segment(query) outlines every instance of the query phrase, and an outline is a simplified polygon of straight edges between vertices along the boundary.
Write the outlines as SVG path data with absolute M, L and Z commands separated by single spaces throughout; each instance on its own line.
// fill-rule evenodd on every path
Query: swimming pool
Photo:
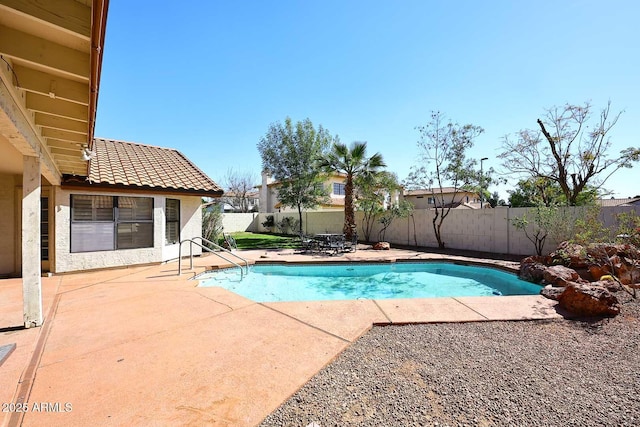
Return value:
M 365 263 L 344 263 L 335 264 L 310 265 L 272 264 L 251 266 L 249 274 L 242 279 L 238 269 L 226 269 L 205 273 L 196 278 L 200 280 L 199 287 L 219 286 L 258 302 L 371 299 L 418 298 L 507 295 L 534 295 L 540 292 L 541 286 L 518 279 L 516 275 L 492 268 L 444 263 L 427 263 L 411 262 L 366 264 Z

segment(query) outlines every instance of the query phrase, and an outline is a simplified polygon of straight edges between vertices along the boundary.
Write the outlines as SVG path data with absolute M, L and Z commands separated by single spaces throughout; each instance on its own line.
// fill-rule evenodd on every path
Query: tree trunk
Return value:
M 302 214 L 302 208 L 300 204 L 298 204 L 299 223 L 299 236 L 301 236 L 303 235 L 303 231 Z
M 439 211 L 437 207 L 435 210 L 435 215 L 432 221 L 433 225 L 434 233 L 438 243 L 438 247 L 441 249 L 444 249 L 445 245 L 441 238 L 441 230 L 440 230 L 442 223 L 442 219 Z M 437 225 L 436 223 L 437 221 L 440 216 L 440 220 Z
M 356 226 L 355 223 L 355 216 L 353 204 L 353 189 L 354 191 L 353 177 L 351 174 L 347 174 L 345 186 L 345 200 L 343 233 L 347 241 L 351 241 L 353 236 L 354 231 Z

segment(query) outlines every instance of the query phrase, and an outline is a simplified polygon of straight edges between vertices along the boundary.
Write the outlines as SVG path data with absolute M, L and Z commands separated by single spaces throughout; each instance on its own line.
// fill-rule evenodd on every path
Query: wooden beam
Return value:
M 85 5 L 75 0 L 49 0 L 45 1 L 27 0 L 0 0 L 0 4 L 23 13 L 50 24 L 64 29 L 70 32 L 80 34 L 88 38 L 90 37 L 91 29 L 91 7 Z
M 85 105 L 89 105 L 89 87 L 88 83 L 83 83 L 66 79 L 62 77 L 53 76 L 47 73 L 26 67 L 15 65 L 13 68 L 21 89 L 32 92 L 51 97 Z
M 85 122 L 74 120 L 39 112 L 35 114 L 35 123 L 43 129 L 47 128 L 52 129 L 57 129 L 86 135 L 87 130 L 87 126 Z
M 88 119 L 88 107 L 82 105 L 62 100 L 58 100 L 34 93 L 27 93 L 26 98 L 26 107 L 30 110 L 37 112 L 45 113 L 60 117 L 82 121 L 86 123 Z
M 76 175 L 87 176 L 88 162 L 80 160 L 80 157 L 76 160 L 72 160 L 64 158 L 58 158 L 56 155 L 56 161 L 59 165 L 62 172 L 66 174 L 71 174 Z
M 82 155 L 81 151 L 78 147 L 74 147 L 68 146 L 66 148 L 62 148 L 54 147 L 50 146 L 50 150 L 52 154 L 56 157 L 60 155 L 64 155 L 74 157 L 79 159 Z
M 42 136 L 46 138 L 50 138 L 59 140 L 73 143 L 88 144 L 86 134 L 80 134 L 71 132 L 67 132 L 62 130 L 46 129 L 42 129 Z
M 79 154 L 82 146 L 87 144 L 83 142 L 81 143 L 76 142 L 72 143 L 67 141 L 59 140 L 53 138 L 48 138 L 47 143 L 47 145 L 51 148 L 53 147 L 58 148 L 62 148 L 75 147 L 76 150 Z
M 3 79 L 0 79 L 0 133 L 19 151 L 26 156 L 39 155 L 42 167 L 42 173 L 49 183 L 53 185 L 60 185 L 61 179 L 60 170 L 57 166 L 52 156 L 45 147 L 40 135 L 36 132 L 35 127 L 28 118 L 28 113 L 23 106 L 17 103 L 14 99 L 15 95 L 5 83 Z M 15 87 L 10 87 L 15 91 Z
M 55 153 L 54 155 L 56 159 L 63 160 L 68 163 L 84 163 L 84 162 L 81 158 L 81 153 L 79 152 L 66 152 L 62 151 L 62 152 Z
M 45 69 L 77 81 L 88 82 L 90 74 L 90 54 L 73 49 L 5 26 L 0 26 L 0 53 L 10 57 Z

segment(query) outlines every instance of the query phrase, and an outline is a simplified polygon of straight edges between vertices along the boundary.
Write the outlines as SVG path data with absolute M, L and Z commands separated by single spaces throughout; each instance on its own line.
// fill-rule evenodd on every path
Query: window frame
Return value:
M 180 242 L 181 216 L 181 199 L 165 198 L 165 245 L 171 245 L 176 244 Z M 177 219 L 170 219 L 169 214 L 169 205 L 171 201 L 171 203 L 175 202 L 177 205 Z M 177 223 L 177 228 L 176 232 L 177 234 L 174 239 L 170 239 L 169 233 L 172 228 L 171 226 Z
M 70 194 L 70 201 L 69 229 L 70 237 L 70 253 L 80 253 L 153 248 L 155 236 L 154 229 L 154 197 L 126 196 L 121 196 L 94 194 Z M 78 205 L 83 198 L 91 201 L 91 207 L 82 212 Z M 103 237 L 96 239 L 97 244 L 92 245 L 87 236 L 97 233 Z M 131 210 L 130 215 L 121 215 L 125 210 L 124 202 L 129 199 L 130 205 L 126 208 Z M 136 206 L 138 200 L 144 202 L 137 211 Z M 112 208 L 108 209 L 101 205 L 110 204 Z M 112 214 L 107 215 L 110 209 Z M 130 236 L 128 241 L 125 239 Z
M 340 183 L 334 182 L 332 188 L 332 194 L 335 195 L 339 196 L 343 196 L 347 195 L 345 190 L 346 186 L 344 183 Z M 336 188 L 338 188 L 338 191 L 336 191 Z

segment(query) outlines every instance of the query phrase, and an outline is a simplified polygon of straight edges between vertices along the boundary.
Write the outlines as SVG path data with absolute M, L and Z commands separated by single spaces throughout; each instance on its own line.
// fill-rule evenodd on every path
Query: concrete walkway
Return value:
M 4 426 L 150 426 L 181 425 L 252 426 L 258 423 L 374 324 L 541 319 L 559 318 L 555 302 L 539 296 L 446 298 L 430 299 L 257 303 L 220 288 L 198 288 L 195 281 L 186 280 L 195 274 L 222 265 L 217 257 L 210 255 L 196 259 L 195 268 L 177 277 L 178 263 L 65 275 L 43 278 L 45 324 L 42 328 L 22 329 L 22 285 L 19 279 L 0 280 L 0 346 L 16 343 L 16 348 L 0 366 L 0 398 Z M 254 261 L 324 261 L 422 259 L 453 259 L 464 262 L 483 263 L 493 261 L 398 250 L 381 252 L 361 250 L 354 253 L 333 257 L 295 254 L 291 251 L 253 251 L 241 253 Z M 514 268 L 514 263 L 498 262 L 504 268 Z M 188 269 L 188 262 L 183 260 L 183 271 Z

